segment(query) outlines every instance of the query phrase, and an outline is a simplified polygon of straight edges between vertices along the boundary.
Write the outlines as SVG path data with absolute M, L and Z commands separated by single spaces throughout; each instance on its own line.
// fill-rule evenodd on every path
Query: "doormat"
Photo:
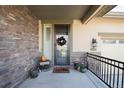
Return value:
M 53 69 L 53 73 L 69 73 L 69 71 L 70 73 L 69 68 L 65 67 L 56 67 Z

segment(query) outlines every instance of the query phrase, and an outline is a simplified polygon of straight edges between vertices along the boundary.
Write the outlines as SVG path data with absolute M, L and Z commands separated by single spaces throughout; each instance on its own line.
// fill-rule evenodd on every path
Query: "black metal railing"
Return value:
M 123 88 L 124 86 L 124 62 L 119 61 L 112 59 L 108 58 L 93 54 L 89 53 L 87 53 L 87 66 L 88 70 L 89 70 L 94 74 L 101 80 L 109 87 L 114 88 Z

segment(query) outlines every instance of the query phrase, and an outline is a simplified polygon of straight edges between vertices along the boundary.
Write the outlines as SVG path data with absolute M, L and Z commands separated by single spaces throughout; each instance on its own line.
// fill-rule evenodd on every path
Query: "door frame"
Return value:
M 58 66 L 66 66 L 70 65 L 70 48 L 71 50 L 70 45 L 70 34 L 71 24 L 54 24 L 53 27 L 54 35 L 53 39 L 54 37 L 53 42 L 54 40 L 53 48 L 54 46 L 54 52 L 53 50 L 54 54 L 54 65 L 56 66 L 57 65 L 56 60 L 56 51 L 55 53 L 56 47 L 56 36 L 55 25 L 67 25 L 68 27 L 68 44 L 67 49 L 68 47 L 67 52 L 67 58 L 68 64 L 66 65 L 67 64 L 61 65 Z

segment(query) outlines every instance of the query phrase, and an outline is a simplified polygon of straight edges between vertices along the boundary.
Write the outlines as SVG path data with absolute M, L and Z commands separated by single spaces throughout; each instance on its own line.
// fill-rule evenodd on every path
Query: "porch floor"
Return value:
M 20 85 L 17 87 L 22 88 L 107 88 L 107 86 L 102 82 L 94 75 L 89 71 L 86 71 L 86 73 L 81 73 L 75 70 L 71 69 L 70 68 L 70 73 L 52 73 L 53 70 L 52 69 L 46 72 L 40 72 L 39 76 L 38 77 L 34 79 L 30 79 L 30 78 L 25 81 Z

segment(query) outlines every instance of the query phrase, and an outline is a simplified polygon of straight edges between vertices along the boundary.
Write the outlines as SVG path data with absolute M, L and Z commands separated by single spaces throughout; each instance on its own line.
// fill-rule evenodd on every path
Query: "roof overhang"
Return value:
M 82 23 L 88 23 L 92 18 L 105 15 L 108 12 L 113 8 L 116 6 L 114 5 L 30 5 L 28 6 L 27 6 L 31 11 L 38 19 L 45 20 L 67 20 L 80 19 Z
M 74 19 L 81 19 L 81 18 L 87 11 L 91 6 L 89 5 L 31 5 L 27 6 L 31 11 L 38 19 L 45 20 L 58 20 L 69 19 L 67 20 Z
M 82 20 L 81 18 L 82 23 L 86 23 L 85 24 L 89 22 L 92 18 L 97 17 L 101 17 L 105 15 L 107 13 L 116 6 L 114 5 L 95 5 L 97 6 L 93 6 L 88 10 L 90 11 L 86 11 L 88 12 L 84 15 L 86 16 L 83 16 Z
M 102 17 L 116 18 L 124 18 L 124 6 L 122 5 L 118 5 L 106 14 Z

